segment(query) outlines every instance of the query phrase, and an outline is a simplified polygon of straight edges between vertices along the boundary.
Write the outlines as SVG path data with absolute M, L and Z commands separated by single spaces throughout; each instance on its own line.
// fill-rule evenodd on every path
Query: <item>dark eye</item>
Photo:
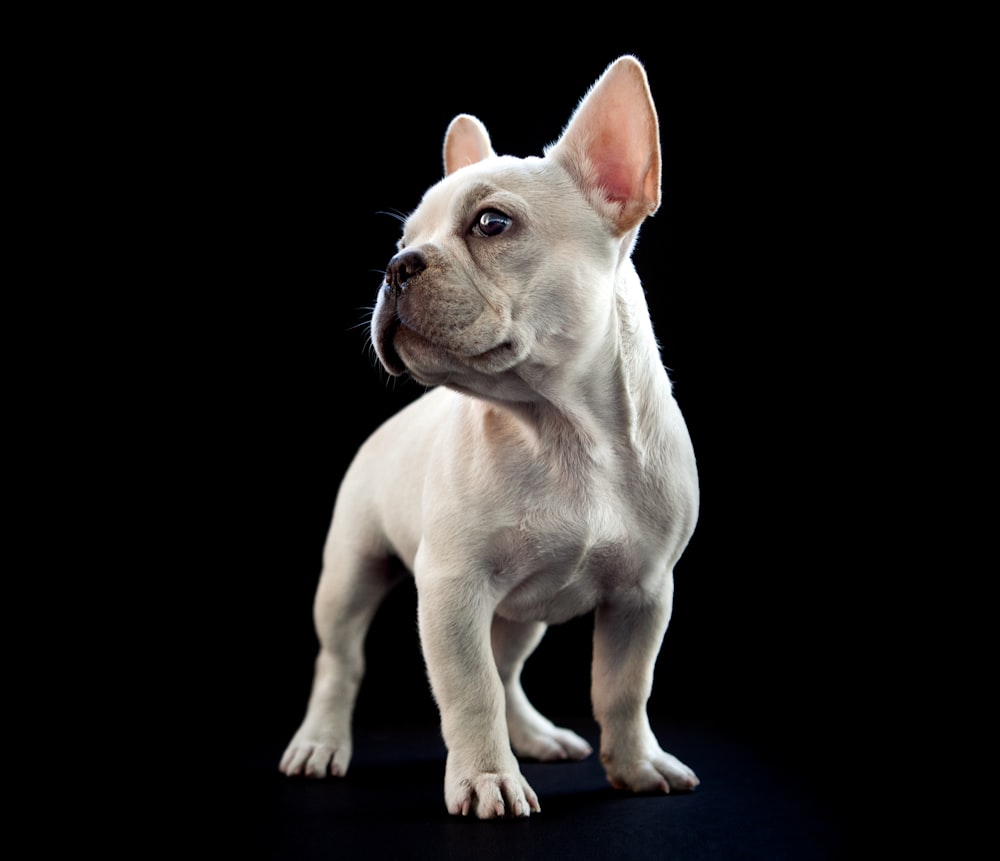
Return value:
M 512 223 L 512 219 L 508 216 L 496 210 L 486 210 L 479 215 L 475 228 L 481 235 L 489 237 L 499 235 L 509 228 Z

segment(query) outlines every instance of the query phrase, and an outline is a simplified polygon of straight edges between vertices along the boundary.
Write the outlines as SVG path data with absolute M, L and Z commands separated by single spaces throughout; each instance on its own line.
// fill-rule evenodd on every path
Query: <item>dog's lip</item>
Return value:
M 385 353 L 382 360 L 384 366 L 389 373 L 394 376 L 399 376 L 407 371 L 407 367 L 399 355 L 394 346 L 391 335 L 387 341 L 384 349 Z
M 512 340 L 508 339 L 487 350 L 467 357 L 478 361 L 491 361 L 497 356 L 508 353 L 516 353 L 516 346 Z
M 413 327 L 396 318 L 386 329 L 385 336 L 388 345 L 392 347 L 395 354 L 394 342 L 398 332 L 402 330 L 406 332 L 408 336 L 416 338 L 433 349 L 467 362 L 471 361 L 476 362 L 491 361 L 497 356 L 507 353 L 514 352 L 515 346 L 513 340 L 507 339 L 485 350 L 477 352 L 465 352 L 456 350 L 429 338 Z
M 509 369 L 517 360 L 517 345 L 509 338 L 485 350 L 477 352 L 462 352 L 441 344 L 427 337 L 395 316 L 384 327 L 381 333 L 380 350 L 382 362 L 388 372 L 394 375 L 399 375 L 405 372 L 419 375 L 421 371 L 420 362 L 412 368 L 402 358 L 397 347 L 397 339 L 401 336 L 409 341 L 411 349 L 416 348 L 418 352 L 427 349 L 441 356 L 451 356 L 450 363 L 459 363 L 471 368 L 494 373 Z
M 419 377 L 422 372 L 430 373 L 433 366 L 437 374 L 450 365 L 456 371 L 463 365 L 470 369 L 488 373 L 496 373 L 508 370 L 519 361 L 519 350 L 514 340 L 507 336 L 485 349 L 462 350 L 431 337 L 409 322 L 399 305 L 383 293 L 374 310 L 372 325 L 372 343 L 386 372 L 395 377 L 407 373 Z M 412 368 L 404 356 L 408 356 L 415 364 Z
M 378 325 L 378 330 L 374 342 L 376 351 L 383 366 L 388 373 L 393 376 L 399 376 L 406 372 L 407 368 L 395 347 L 395 339 L 397 330 L 403 325 L 394 313 L 383 318 Z
M 427 337 L 412 327 L 398 320 L 392 332 L 394 338 L 397 329 L 403 329 L 409 334 L 416 337 L 435 350 L 449 355 L 462 362 L 476 366 L 486 363 L 491 365 L 499 357 L 515 353 L 516 351 L 514 341 L 507 339 L 485 350 L 475 352 L 457 350 Z

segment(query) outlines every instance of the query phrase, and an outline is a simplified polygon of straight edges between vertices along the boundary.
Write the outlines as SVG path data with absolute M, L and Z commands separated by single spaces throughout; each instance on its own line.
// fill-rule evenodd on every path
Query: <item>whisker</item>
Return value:
M 405 223 L 408 216 L 404 213 L 400 212 L 399 210 L 389 211 L 382 210 L 375 213 L 378 215 L 386 215 L 397 220 L 401 223 Z

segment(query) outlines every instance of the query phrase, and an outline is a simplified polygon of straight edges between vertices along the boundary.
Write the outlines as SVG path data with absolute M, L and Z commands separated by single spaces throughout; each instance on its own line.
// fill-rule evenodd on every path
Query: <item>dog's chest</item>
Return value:
M 517 621 L 535 620 L 555 624 L 587 612 L 619 591 L 636 588 L 651 569 L 644 548 L 627 535 L 624 525 L 614 518 L 584 520 L 565 517 L 563 513 L 551 513 L 540 518 L 527 518 L 521 525 L 497 530 L 492 536 L 490 556 L 493 581 L 503 596 L 497 611 L 505 617 Z
M 657 591 L 651 580 L 665 576 L 670 566 L 671 548 L 678 542 L 676 487 L 662 478 L 664 463 L 643 464 L 629 454 L 616 454 L 610 446 L 597 457 L 589 450 L 570 458 L 565 445 L 557 457 L 548 449 L 521 444 L 516 436 L 507 439 L 494 435 L 493 457 L 476 460 L 479 492 L 463 511 L 477 527 L 467 533 L 473 558 L 483 559 L 497 595 L 499 615 L 517 621 L 540 621 L 556 624 L 585 613 L 625 592 L 648 588 Z

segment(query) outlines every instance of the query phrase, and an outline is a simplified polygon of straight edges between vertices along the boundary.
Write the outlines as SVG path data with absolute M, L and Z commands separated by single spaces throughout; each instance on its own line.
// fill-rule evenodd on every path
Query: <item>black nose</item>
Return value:
M 427 264 L 423 255 L 418 250 L 403 250 L 392 257 L 386 269 L 385 278 L 386 283 L 392 291 L 403 291 L 407 281 L 425 269 Z

